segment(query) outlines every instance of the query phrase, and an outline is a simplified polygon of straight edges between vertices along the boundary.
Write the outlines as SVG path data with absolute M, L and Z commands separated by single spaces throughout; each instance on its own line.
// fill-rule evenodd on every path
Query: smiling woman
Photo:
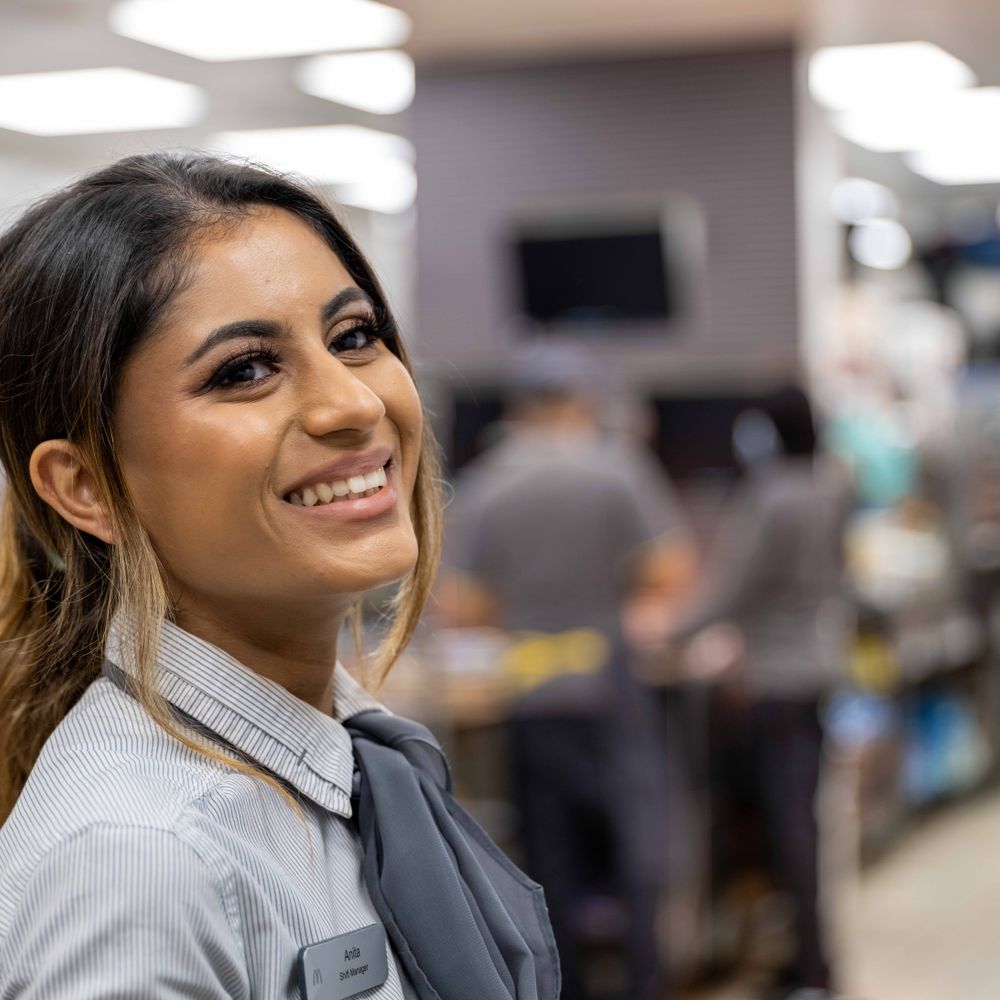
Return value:
M 170 304 L 163 309 L 153 333 L 125 360 L 112 428 L 121 475 L 163 569 L 174 620 L 325 711 L 332 710 L 331 653 L 344 616 L 362 593 L 411 573 L 421 550 L 433 553 L 433 539 L 418 545 L 409 503 L 421 464 L 421 408 L 390 317 L 373 282 L 366 292 L 309 224 L 284 209 L 255 208 L 242 220 L 199 236 Z M 48 465 L 72 471 L 72 444 L 51 440 L 34 453 L 32 469 L 42 497 L 57 505 L 60 491 Z M 388 481 L 377 493 L 319 507 L 304 502 L 335 480 L 364 478 L 384 473 Z M 85 516 L 104 515 L 95 505 Z M 103 540 L 114 540 L 109 522 Z M 290 502 L 297 490 L 304 503 Z
M 558 995 L 557 963 L 539 888 L 513 869 L 451 798 L 443 757 L 427 730 L 387 714 L 337 662 L 337 636 L 367 590 L 399 581 L 395 618 L 370 674 L 380 682 L 413 632 L 436 568 L 440 515 L 437 464 L 400 336 L 372 271 L 340 224 L 310 192 L 266 171 L 198 155 L 155 154 L 119 161 L 30 210 L 0 241 L 0 448 L 7 479 L 0 572 L 0 924 L 0 996 L 52 998 L 109 995 L 228 997 L 324 997 L 323 976 L 374 998 L 548 998 Z

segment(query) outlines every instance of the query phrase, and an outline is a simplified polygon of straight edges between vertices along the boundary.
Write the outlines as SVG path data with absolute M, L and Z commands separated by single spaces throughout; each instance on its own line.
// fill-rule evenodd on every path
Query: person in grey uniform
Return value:
M 608 868 L 629 922 L 623 949 L 628 970 L 628 996 L 634 1000 L 662 1000 L 667 991 L 656 934 L 656 918 L 668 868 L 666 806 L 668 760 L 655 703 L 633 678 L 620 624 L 624 604 L 637 592 L 654 592 L 667 603 L 686 588 L 694 549 L 669 481 L 655 459 L 627 440 L 601 432 L 586 361 L 572 349 L 548 348 L 525 352 L 514 379 L 504 436 L 461 471 L 449 513 L 441 604 L 452 624 L 497 626 L 516 636 L 596 634 L 608 649 L 600 670 L 588 675 L 569 671 L 536 687 L 512 706 L 507 726 L 527 870 L 545 886 L 562 959 L 564 1000 L 582 1000 L 589 995 L 579 917 L 588 882 L 589 827 L 609 829 Z
M 619 633 L 623 604 L 638 591 L 654 591 L 668 604 L 685 594 L 693 576 L 694 549 L 686 521 L 666 473 L 653 456 L 626 437 L 602 433 L 591 371 L 584 357 L 571 349 L 546 347 L 525 353 L 512 379 L 510 399 L 500 439 L 461 470 L 448 512 L 443 580 L 438 592 L 445 617 L 453 625 L 494 625 L 513 632 L 531 630 L 553 633 L 588 625 L 610 638 Z
M 0 554 L 0 992 L 1 1000 L 336 999 L 359 995 L 380 1000 L 557 1000 L 558 959 L 541 889 L 512 865 L 452 797 L 447 763 L 427 729 L 387 712 L 337 660 L 338 636 L 366 591 L 399 580 L 394 620 L 363 678 L 377 686 L 411 635 L 435 572 L 440 518 L 436 464 L 402 342 L 371 268 L 328 208 L 307 190 L 269 171 L 192 153 L 148 154 L 114 163 L 36 205 L 0 239 L 0 454 L 6 476 Z
M 853 496 L 845 471 L 815 456 L 816 436 L 809 402 L 801 390 L 792 386 L 776 391 L 761 409 L 744 412 L 735 424 L 735 445 L 748 470 L 724 514 L 714 553 L 700 591 L 669 628 L 669 641 L 683 643 L 713 623 L 728 619 L 740 625 L 744 640 L 745 686 L 750 702 L 751 747 L 761 813 L 777 880 L 793 902 L 797 948 L 787 974 L 788 995 L 817 1000 L 827 995 L 832 979 L 819 906 L 818 833 L 815 804 L 822 754 L 821 702 L 843 673 L 850 620 L 844 583 L 843 533 Z

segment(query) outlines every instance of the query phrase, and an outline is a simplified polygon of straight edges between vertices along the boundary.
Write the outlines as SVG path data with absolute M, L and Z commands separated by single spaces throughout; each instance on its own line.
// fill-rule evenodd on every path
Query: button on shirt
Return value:
M 327 716 L 207 642 L 165 622 L 158 662 L 161 691 L 175 706 L 282 780 L 303 809 L 304 822 L 272 787 L 186 748 L 161 730 L 136 701 L 104 676 L 94 682 L 49 738 L 11 815 L 0 831 L 0 1000 L 140 1000 L 241 998 L 299 998 L 296 963 L 299 948 L 379 922 L 363 880 L 361 846 L 351 819 L 352 745 L 342 720 L 364 709 L 381 708 L 339 664 L 335 674 L 335 717 Z M 406 994 L 389 944 L 386 983 L 364 993 L 366 1000 L 402 1000 Z M 127 672 L 134 670 L 114 628 L 107 657 Z

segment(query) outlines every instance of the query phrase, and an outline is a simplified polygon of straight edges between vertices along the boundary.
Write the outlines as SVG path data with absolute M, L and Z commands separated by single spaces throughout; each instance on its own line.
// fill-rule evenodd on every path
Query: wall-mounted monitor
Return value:
M 634 231 L 582 232 L 572 235 L 518 234 L 515 244 L 520 282 L 522 312 L 531 319 L 542 324 L 666 319 L 674 311 L 665 251 L 659 227 L 651 226 Z
M 703 242 L 700 215 L 686 198 L 666 199 L 613 199 L 574 206 L 561 203 L 543 204 L 524 212 L 508 229 L 508 246 L 511 265 L 511 311 L 521 317 L 526 330 L 539 329 L 582 333 L 588 328 L 662 329 L 691 299 L 692 266 L 703 260 Z

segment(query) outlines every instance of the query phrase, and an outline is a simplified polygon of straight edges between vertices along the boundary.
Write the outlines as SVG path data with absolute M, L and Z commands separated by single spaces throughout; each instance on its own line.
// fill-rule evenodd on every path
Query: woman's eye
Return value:
M 334 337 L 330 345 L 331 350 L 342 352 L 363 351 L 374 347 L 378 338 L 374 330 L 365 323 L 345 331 Z
M 216 384 L 223 385 L 244 384 L 263 380 L 273 373 L 273 363 L 265 359 L 259 358 L 251 358 L 238 361 L 223 369 Z

